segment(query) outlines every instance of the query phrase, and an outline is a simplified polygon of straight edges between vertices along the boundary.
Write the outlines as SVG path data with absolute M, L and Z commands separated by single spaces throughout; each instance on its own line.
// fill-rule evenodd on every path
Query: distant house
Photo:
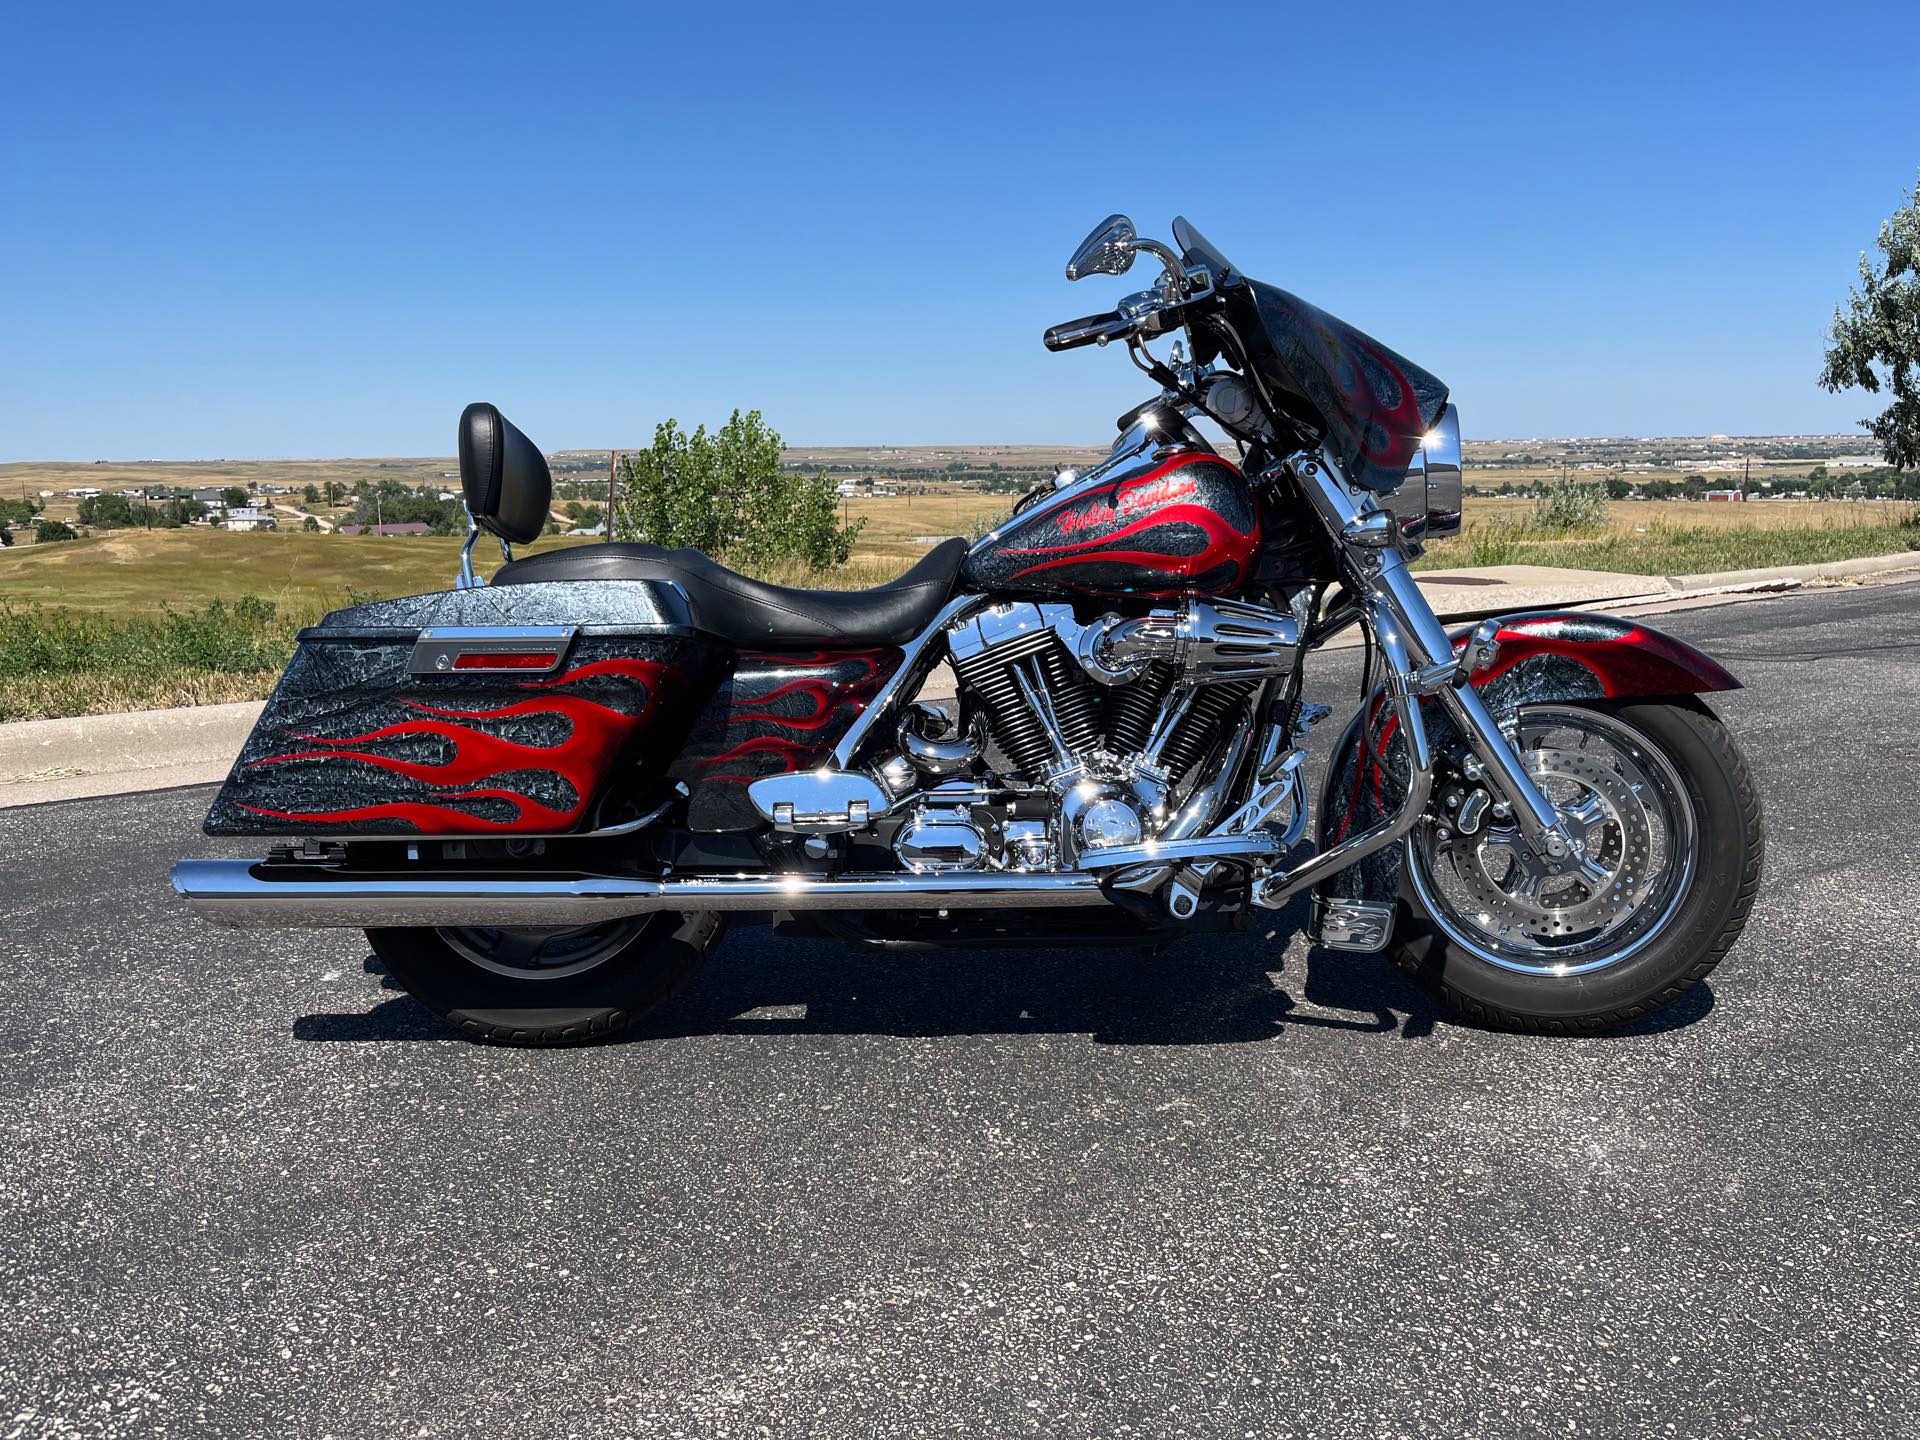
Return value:
M 277 521 L 270 512 L 252 508 L 236 508 L 226 513 L 226 528 L 233 531 L 273 530 L 277 528 Z
M 368 526 L 344 524 L 337 527 L 337 533 L 345 535 L 415 536 L 431 534 L 431 526 L 423 522 L 407 522 Z
M 68 489 L 65 493 L 67 497 L 79 499 L 98 497 L 103 493 L 101 489 L 96 487 L 76 487 Z
M 1703 498 L 1708 501 L 1733 502 L 1743 502 L 1746 498 L 1744 492 L 1738 489 L 1720 489 L 1706 491 Z
M 195 501 L 208 506 L 218 508 L 224 508 L 223 490 L 219 488 L 204 488 L 191 491 L 191 498 Z

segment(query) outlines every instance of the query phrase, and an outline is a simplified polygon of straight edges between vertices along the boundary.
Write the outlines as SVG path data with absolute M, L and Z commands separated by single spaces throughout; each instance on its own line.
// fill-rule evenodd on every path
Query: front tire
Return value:
M 1583 807 L 1589 818 L 1595 880 L 1550 878 L 1543 895 L 1539 873 L 1522 874 L 1524 854 L 1514 845 L 1512 860 L 1486 861 L 1490 840 L 1471 842 L 1472 862 L 1464 858 L 1458 836 L 1445 847 L 1440 816 L 1422 821 L 1405 843 L 1401 914 L 1391 959 L 1415 981 L 1470 1019 L 1497 1028 L 1538 1033 L 1595 1033 L 1614 1029 L 1670 1004 L 1704 979 L 1729 951 L 1743 927 L 1759 886 L 1765 843 L 1764 822 L 1753 778 L 1727 729 L 1706 705 L 1689 697 L 1670 701 L 1554 703 L 1522 711 L 1522 749 L 1540 781 L 1552 774 L 1557 805 Z M 1598 735 L 1621 749 L 1618 760 L 1594 759 L 1567 735 Z
M 528 1047 L 575 1046 L 607 1040 L 628 1030 L 678 992 L 718 942 L 724 926 L 720 914 L 658 914 L 566 930 L 434 929 L 375 929 L 366 932 L 369 943 L 396 983 L 462 1033 L 485 1042 Z

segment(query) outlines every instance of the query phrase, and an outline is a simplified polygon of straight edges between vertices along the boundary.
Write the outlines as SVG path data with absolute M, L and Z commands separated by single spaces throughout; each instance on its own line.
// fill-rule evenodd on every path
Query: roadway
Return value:
M 877 958 L 743 927 L 641 1041 L 580 1052 L 524 1053 L 467 1044 L 386 983 L 354 934 L 243 935 L 204 928 L 169 898 L 164 871 L 176 856 L 222 853 L 198 833 L 207 787 L 0 810 L 7 998 L 0 1006 L 0 1434 L 864 1436 L 1913 1435 L 1920 1392 L 1920 1134 L 1915 994 L 1920 975 L 1916 586 L 1796 594 L 1658 620 L 1723 659 L 1749 687 L 1715 699 L 1759 773 L 1771 828 L 1767 881 L 1746 936 L 1711 985 L 1624 1035 L 1574 1040 L 1503 1036 L 1458 1025 L 1378 959 L 1309 952 L 1295 908 L 1234 938 L 1190 939 L 1163 954 L 1070 949 Z M 1352 656 L 1334 658 L 1335 699 L 1351 701 Z

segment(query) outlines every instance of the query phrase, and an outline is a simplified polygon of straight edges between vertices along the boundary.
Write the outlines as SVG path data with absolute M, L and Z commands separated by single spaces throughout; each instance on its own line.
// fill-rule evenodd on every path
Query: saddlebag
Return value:
M 694 629 L 677 588 L 644 581 L 572 582 L 478 588 L 380 601 L 334 612 L 300 635 L 297 650 L 206 818 L 207 834 L 362 837 L 566 835 L 617 825 L 651 803 L 723 665 L 724 650 Z

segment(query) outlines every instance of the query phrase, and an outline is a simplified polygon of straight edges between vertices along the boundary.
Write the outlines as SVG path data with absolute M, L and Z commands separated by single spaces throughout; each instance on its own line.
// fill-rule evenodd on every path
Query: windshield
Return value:
M 1174 218 L 1173 227 L 1175 242 L 1182 250 L 1183 257 L 1190 266 L 1203 266 L 1213 274 L 1216 285 L 1224 285 L 1240 277 L 1229 261 L 1183 216 Z
M 1308 402 L 1325 428 L 1325 437 L 1351 482 L 1377 492 L 1390 492 L 1403 482 L 1410 461 L 1447 402 L 1448 387 L 1436 377 L 1351 325 L 1276 287 L 1250 281 L 1229 293 L 1229 312 L 1249 351 L 1249 358 L 1269 383 Z
M 1223 296 L 1226 321 L 1237 335 L 1247 362 L 1265 383 L 1275 404 L 1311 429 L 1323 433 L 1353 483 L 1387 494 L 1403 483 L 1409 463 L 1447 403 L 1448 388 L 1439 379 L 1361 331 L 1286 291 L 1247 278 L 1183 216 L 1174 221 L 1173 232 L 1187 265 L 1207 268 Z

